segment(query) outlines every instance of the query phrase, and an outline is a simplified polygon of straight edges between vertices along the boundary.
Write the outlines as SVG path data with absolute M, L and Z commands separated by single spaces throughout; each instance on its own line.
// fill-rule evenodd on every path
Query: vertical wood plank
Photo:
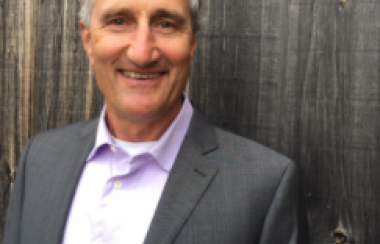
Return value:
M 204 0 L 202 29 L 198 36 L 198 44 L 189 92 L 195 106 L 203 112 L 209 120 L 227 129 L 256 140 L 287 155 L 300 164 L 310 227 L 311 243 L 332 243 L 331 232 L 340 224 L 348 230 L 351 243 L 377 243 L 379 239 L 380 207 L 379 201 L 380 189 L 380 167 L 377 162 L 380 155 L 380 130 L 378 124 L 380 120 L 380 31 L 379 27 L 380 1 L 348 1 L 343 5 L 341 1 L 321 0 L 243 0 L 239 1 L 227 0 L 214 1 Z M 0 196 L 6 196 L 0 199 L 0 229 L 2 229 L 7 201 L 8 172 L 5 166 L 15 166 L 23 145 L 31 136 L 46 129 L 97 116 L 102 106 L 103 99 L 95 84 L 93 72 L 90 68 L 80 41 L 77 13 L 79 9 L 78 1 L 60 0 L 41 1 L 33 0 L 0 0 L 0 9 L 0 123 Z
M 57 0 L 48 1 L 26 0 L 1 0 L 0 5 L 0 109 L 2 113 L 0 117 L 0 236 L 1 240 L 8 195 L 7 191 L 9 182 L 7 166 L 14 169 L 23 146 L 34 134 L 47 129 L 94 117 L 99 114 L 103 100 L 101 95 L 94 84 L 94 79 L 80 41 L 77 12 L 79 11 L 79 1 Z
M 192 79 L 192 97 L 194 104 L 202 110 L 211 121 L 240 134 L 254 139 L 284 153 L 299 163 L 302 171 L 304 190 L 310 226 L 311 243 L 332 243 L 331 233 L 340 224 L 349 232 L 351 243 L 377 243 L 379 238 L 377 230 L 380 216 L 378 204 L 380 183 L 378 179 L 380 168 L 377 163 L 379 155 L 379 97 L 379 75 L 380 34 L 378 17 L 380 12 L 380 2 L 366 1 L 348 1 L 344 4 L 339 1 L 322 0 L 314 1 L 262 1 L 248 0 L 236 2 L 226 0 L 216 4 L 206 0 L 209 9 L 205 14 L 205 25 L 198 38 L 199 46 Z M 249 30 L 256 30 L 256 37 L 249 40 L 249 44 L 244 43 L 251 36 Z M 224 24 L 228 20 L 232 25 L 226 32 Z M 226 40 L 236 36 L 233 43 L 229 45 Z M 245 67 L 235 73 L 236 66 Z M 251 52 L 253 46 L 259 49 L 255 52 Z M 224 15 L 228 9 L 232 16 Z

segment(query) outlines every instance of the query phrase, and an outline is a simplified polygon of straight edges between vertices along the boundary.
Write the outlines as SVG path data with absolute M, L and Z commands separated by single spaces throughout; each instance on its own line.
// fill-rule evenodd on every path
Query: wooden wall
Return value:
M 331 234 L 339 225 L 347 230 L 350 243 L 377 244 L 380 237 L 380 179 L 380 128 L 377 124 L 380 120 L 380 1 L 356 0 L 204 0 L 204 15 L 202 29 L 198 37 L 198 47 L 191 78 L 190 95 L 195 104 L 210 120 L 225 128 L 256 140 L 287 155 L 300 164 L 309 222 L 310 244 L 333 243 Z M 23 145 L 33 134 L 47 129 L 98 115 L 103 99 L 97 90 L 80 42 L 77 24 L 78 1 L 66 0 L 0 0 L 0 129 L 0 197 L 0 220 L 0 230 L 7 202 L 6 190 L 8 182 L 5 165 L 14 166 Z
M 0 116 L 0 158 L 1 166 L 8 164 L 13 168 L 25 143 L 32 135 L 50 128 L 93 117 L 98 115 L 102 105 L 102 98 L 97 89 L 83 49 L 80 41 L 77 13 L 79 9 L 78 1 L 68 0 L 0 0 L 0 109 L 2 116 Z M 0 196 L 4 195 L 5 188 L 8 183 L 8 177 L 6 177 L 4 167 L 0 167 Z M 2 231 L 7 197 L 0 199 L 0 228 Z M 0 240 L 3 235 L 1 230 Z
M 380 1 L 351 1 L 343 2 L 331 0 L 265 1 L 231 1 L 219 1 L 206 1 L 208 6 L 203 32 L 199 36 L 199 46 L 192 82 L 192 93 L 195 103 L 211 121 L 231 130 L 254 139 L 289 156 L 299 163 L 302 172 L 304 195 L 307 205 L 311 243 L 332 243 L 331 233 L 340 225 L 347 230 L 351 243 L 379 244 L 380 214 L 380 74 Z

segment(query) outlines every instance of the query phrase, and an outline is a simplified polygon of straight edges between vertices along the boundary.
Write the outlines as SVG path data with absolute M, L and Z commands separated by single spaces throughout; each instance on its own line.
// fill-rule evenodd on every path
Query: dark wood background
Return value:
M 299 163 L 307 206 L 311 244 L 334 243 L 331 234 L 339 225 L 347 230 L 350 243 L 377 244 L 380 238 L 380 114 L 380 0 L 220 0 L 216 1 L 204 0 L 202 29 L 198 36 L 198 48 L 191 77 L 189 93 L 196 107 L 204 113 L 209 120 L 227 129 L 256 140 L 287 155 Z M 102 98 L 97 88 L 80 42 L 77 13 L 79 9 L 78 0 L 0 0 L 0 224 L 1 231 L 7 204 L 9 179 L 6 164 L 13 170 L 23 146 L 32 135 L 46 129 L 97 116 L 102 105 Z

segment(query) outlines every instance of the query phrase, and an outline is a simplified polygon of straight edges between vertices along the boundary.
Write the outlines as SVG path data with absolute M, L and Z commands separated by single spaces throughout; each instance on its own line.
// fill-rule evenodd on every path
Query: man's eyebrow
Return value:
M 134 15 L 133 11 L 127 8 L 115 8 L 113 9 L 109 9 L 105 11 L 105 12 L 100 18 L 102 22 L 105 22 L 110 19 L 116 16 L 130 16 Z
M 157 9 L 152 15 L 153 18 L 168 18 L 172 19 L 178 23 L 179 25 L 183 25 L 186 24 L 187 19 L 182 15 L 175 11 L 171 11 L 164 9 Z

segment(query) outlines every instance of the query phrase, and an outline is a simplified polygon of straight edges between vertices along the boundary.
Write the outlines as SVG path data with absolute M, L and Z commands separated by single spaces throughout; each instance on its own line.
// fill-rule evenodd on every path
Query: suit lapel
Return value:
M 212 162 L 205 160 L 204 156 L 218 147 L 214 128 L 208 124 L 195 111 L 189 129 L 170 174 L 150 226 L 148 233 L 144 242 L 146 244 L 165 244 L 172 243 L 175 238 L 208 187 L 219 169 L 216 162 Z
M 97 120 L 90 123 L 78 136 L 78 140 L 72 141 L 70 145 L 66 146 L 70 148 L 64 151 L 68 153 L 57 160 L 56 156 L 52 159 L 56 166 L 59 172 L 59 181 L 53 180 L 53 179 L 49 182 L 55 182 L 53 187 L 49 187 L 55 191 L 50 193 L 52 196 L 56 196 L 59 192 L 59 197 L 55 197 L 51 197 L 46 208 L 54 209 L 54 215 L 46 218 L 50 220 L 49 223 L 46 223 L 46 229 L 50 233 L 46 236 L 50 236 L 49 243 L 55 243 L 59 244 L 62 243 L 62 239 L 68 215 L 78 182 L 87 158 L 94 144 L 96 132 Z M 53 177 L 57 177 L 55 173 Z

